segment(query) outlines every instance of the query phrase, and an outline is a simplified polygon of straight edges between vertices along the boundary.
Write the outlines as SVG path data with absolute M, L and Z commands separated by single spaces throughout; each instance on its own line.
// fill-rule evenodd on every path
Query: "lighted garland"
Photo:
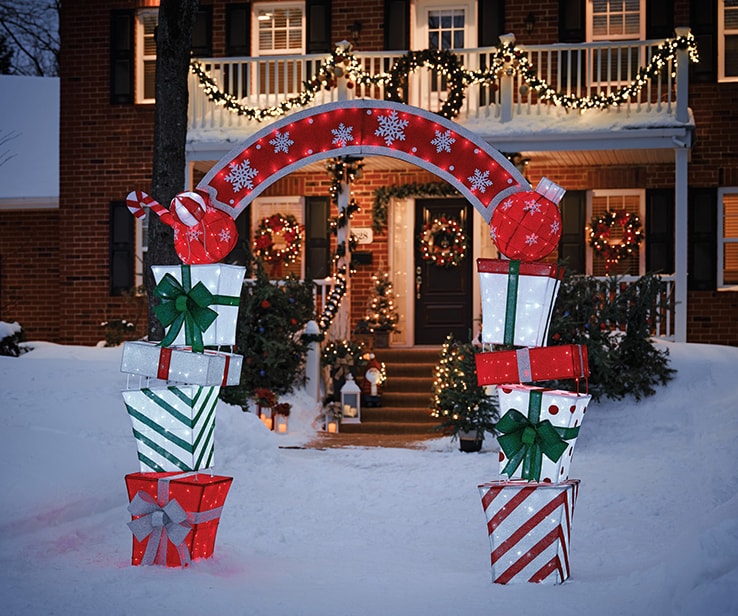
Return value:
M 374 190 L 374 202 L 372 210 L 373 224 L 373 229 L 380 233 L 387 225 L 387 211 L 389 202 L 392 198 L 403 199 L 409 197 L 427 197 L 431 196 L 435 197 L 454 196 L 459 195 L 458 190 L 446 182 L 432 182 L 428 183 L 417 183 L 383 186 Z
M 643 238 L 639 217 L 635 214 L 622 210 L 618 211 L 609 211 L 602 215 L 593 217 L 591 222 L 589 234 L 590 238 L 590 246 L 605 259 L 607 264 L 618 263 L 632 254 L 638 247 Z M 620 226 L 622 233 L 622 239 L 617 243 L 610 243 L 612 229 Z
M 300 254 L 303 236 L 303 228 L 292 215 L 282 216 L 279 212 L 262 219 L 255 233 L 254 242 L 254 252 L 262 261 L 276 265 L 295 263 Z M 284 244 L 275 242 L 275 238 L 279 236 L 284 240 Z
M 320 332 L 325 333 L 330 327 L 337 313 L 347 288 L 346 267 L 340 267 L 336 274 L 336 282 L 333 288 L 329 294 L 322 312 L 318 319 L 318 325 Z
M 466 237 L 459 223 L 455 220 L 443 216 L 439 219 L 433 219 L 424 226 L 419 238 L 420 255 L 423 260 L 431 262 L 440 267 L 454 267 L 459 265 L 466 255 L 467 243 Z
M 330 90 L 337 87 L 337 78 L 346 75 L 349 88 L 356 84 L 385 87 L 386 94 L 391 101 L 403 101 L 402 93 L 412 72 L 423 66 L 439 71 L 447 77 L 449 85 L 448 96 L 438 113 L 450 119 L 456 116 L 461 108 L 465 96 L 464 89 L 467 85 L 478 83 L 496 87 L 500 72 L 505 71 L 508 75 L 521 74 L 525 87 L 536 91 L 540 99 L 568 109 L 605 109 L 623 104 L 637 96 L 650 80 L 658 76 L 676 56 L 678 50 L 687 50 L 690 62 L 697 63 L 699 59 L 694 36 L 690 34 L 664 40 L 655 51 L 647 65 L 639 68 L 634 81 L 610 93 L 580 97 L 563 93 L 538 77 L 526 51 L 512 43 L 502 43 L 489 58 L 490 65 L 484 69 L 473 71 L 464 70 L 460 57 L 449 50 L 410 51 L 396 60 L 388 72 L 372 75 L 365 70 L 350 50 L 337 47 L 321 65 L 318 72 L 303 83 L 303 91 L 299 94 L 285 99 L 277 105 L 264 108 L 253 107 L 241 104 L 236 97 L 221 90 L 202 64 L 193 58 L 189 68 L 197 77 L 201 87 L 210 100 L 232 112 L 260 122 L 289 113 L 293 109 L 309 105 L 321 89 Z

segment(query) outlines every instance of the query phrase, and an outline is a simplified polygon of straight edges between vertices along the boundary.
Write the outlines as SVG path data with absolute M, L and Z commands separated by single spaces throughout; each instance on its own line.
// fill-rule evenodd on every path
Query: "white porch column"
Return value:
M 688 158 L 689 150 L 685 147 L 677 147 L 675 152 L 675 279 L 674 302 L 675 300 L 674 336 L 675 342 L 687 342 L 687 301 L 688 237 Z
M 336 332 L 340 339 L 348 339 L 350 331 L 351 299 L 350 268 L 351 259 L 349 243 L 350 233 L 350 223 L 348 215 L 348 208 L 350 200 L 350 189 L 351 185 L 349 181 L 341 180 L 337 197 L 337 202 L 339 218 L 345 215 L 346 225 L 337 229 L 337 244 L 340 246 L 343 242 L 345 246 L 345 251 L 344 255 L 338 262 L 338 267 L 345 266 L 346 270 L 346 290 L 344 295 L 337 315 L 338 321 Z
M 513 103 L 513 70 L 511 66 L 507 66 L 501 71 L 500 78 L 500 121 L 504 123 L 511 121 L 512 117 Z M 503 46 L 508 45 L 513 46 L 516 40 L 514 34 L 513 33 L 500 35 L 499 38 Z

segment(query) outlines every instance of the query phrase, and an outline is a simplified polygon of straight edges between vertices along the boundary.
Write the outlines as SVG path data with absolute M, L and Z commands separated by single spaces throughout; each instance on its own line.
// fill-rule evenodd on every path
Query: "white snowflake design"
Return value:
M 294 141 L 289 138 L 289 132 L 286 132 L 283 134 L 278 131 L 277 130 L 275 138 L 269 141 L 269 144 L 274 146 L 274 154 L 281 152 L 288 153 L 290 146 L 294 144 Z
M 530 199 L 526 204 L 523 209 L 523 210 L 532 214 L 539 213 L 541 209 L 541 205 L 534 199 Z
M 490 232 L 489 230 L 490 237 L 494 242 L 497 238 L 497 227 L 493 226 L 490 226 Z
M 500 207 L 501 207 L 502 211 L 507 211 L 511 208 L 513 204 L 513 200 L 512 199 L 508 199 L 502 203 Z
M 398 119 L 396 111 L 392 111 L 388 116 L 378 116 L 377 119 L 380 126 L 375 131 L 375 136 L 383 137 L 387 146 L 392 145 L 395 140 L 404 141 L 406 137 L 404 130 L 408 125 L 410 121 Z
M 338 127 L 339 128 L 331 129 L 333 136 L 332 144 L 340 147 L 344 147 L 350 142 L 354 141 L 354 137 L 352 133 L 353 129 L 353 126 L 346 126 L 341 122 Z
M 202 230 L 197 226 L 187 228 L 186 235 L 187 240 L 191 242 L 199 240 L 202 234 Z
M 550 229 L 552 234 L 556 234 L 558 233 L 560 229 L 560 225 L 559 221 L 552 221 Z
M 488 179 L 489 173 L 489 169 L 483 172 L 475 168 L 474 175 L 467 178 L 471 185 L 471 190 L 473 191 L 477 190 L 482 193 L 486 192 L 486 188 L 492 185 L 494 183 Z
M 534 234 L 530 234 L 525 237 L 525 244 L 529 246 L 533 245 L 538 243 L 538 236 Z
M 231 238 L 231 231 L 228 229 L 223 229 L 219 232 L 218 237 L 220 242 L 226 243 L 230 242 Z
M 436 147 L 436 152 L 439 153 L 443 151 L 450 153 L 451 151 L 451 146 L 456 140 L 451 135 L 451 131 L 447 130 L 443 132 L 436 130 L 435 133 L 435 138 L 430 143 Z
M 231 173 L 225 177 L 225 180 L 233 185 L 234 191 L 240 191 L 245 187 L 250 190 L 253 189 L 253 179 L 258 174 L 258 170 L 251 168 L 249 158 L 239 164 L 235 163 L 230 163 Z

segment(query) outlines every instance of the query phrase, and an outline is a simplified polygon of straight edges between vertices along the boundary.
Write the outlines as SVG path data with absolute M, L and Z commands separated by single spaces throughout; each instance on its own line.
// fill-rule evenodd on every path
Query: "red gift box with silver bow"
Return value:
M 202 473 L 131 473 L 125 479 L 130 503 L 128 509 L 133 519 L 128 524 L 133 534 L 132 565 L 158 565 L 174 567 L 186 566 L 194 559 L 211 557 L 213 553 L 220 516 L 233 478 Z
M 574 479 L 558 484 L 515 481 L 496 481 L 478 485 L 486 518 L 491 550 L 492 581 L 499 584 L 522 583 L 560 584 L 570 576 L 569 558 L 571 526 L 580 480 Z
M 512 383 L 527 383 L 559 379 L 587 379 L 590 374 L 586 345 L 561 345 L 559 346 L 530 348 L 526 347 L 514 350 L 483 352 L 475 354 L 478 384 L 482 386 Z

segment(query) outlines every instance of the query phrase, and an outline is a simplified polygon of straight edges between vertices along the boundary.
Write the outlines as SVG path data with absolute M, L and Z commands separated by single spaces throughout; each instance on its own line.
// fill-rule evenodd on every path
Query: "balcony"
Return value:
M 450 118 L 476 132 L 503 151 L 600 150 L 669 150 L 677 143 L 690 145 L 693 123 L 688 107 L 688 63 L 696 60 L 696 50 L 688 29 L 679 30 L 676 38 L 663 40 L 516 46 L 513 34 L 503 36 L 499 47 L 455 50 L 453 54 L 428 50 L 412 52 L 355 52 L 340 45 L 332 54 L 236 58 L 201 58 L 195 62 L 190 76 L 189 151 L 218 149 L 217 143 L 238 143 L 276 118 L 304 108 L 340 100 L 365 99 L 398 100 Z

